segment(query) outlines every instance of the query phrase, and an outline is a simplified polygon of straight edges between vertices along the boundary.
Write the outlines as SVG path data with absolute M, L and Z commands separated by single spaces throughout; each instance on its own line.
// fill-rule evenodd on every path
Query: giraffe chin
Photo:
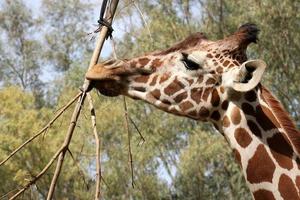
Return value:
M 92 84 L 94 84 L 94 88 L 96 88 L 101 94 L 109 97 L 113 97 L 118 96 L 124 93 L 124 85 L 115 81 L 111 80 L 107 80 L 103 81 L 96 81 Z

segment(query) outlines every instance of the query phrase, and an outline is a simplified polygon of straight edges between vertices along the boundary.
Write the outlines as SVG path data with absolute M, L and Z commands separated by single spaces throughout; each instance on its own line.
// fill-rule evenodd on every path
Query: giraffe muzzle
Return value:
M 124 94 L 126 94 L 130 77 L 138 75 L 147 75 L 153 73 L 152 69 L 146 69 L 142 68 L 130 67 L 129 65 L 113 66 L 105 65 L 105 63 L 99 63 L 91 68 L 86 74 L 86 79 L 91 80 L 92 82 L 93 87 L 99 90 L 101 94 L 105 95 L 106 96 L 116 96 Z

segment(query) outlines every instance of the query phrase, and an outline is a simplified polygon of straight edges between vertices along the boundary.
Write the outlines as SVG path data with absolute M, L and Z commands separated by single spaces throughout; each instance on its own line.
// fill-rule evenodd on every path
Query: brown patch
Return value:
M 262 136 L 262 134 L 258 126 L 255 122 L 251 120 L 247 120 L 247 124 L 252 133 L 257 136 L 261 138 Z
M 223 110 L 227 110 L 229 104 L 230 103 L 226 100 L 222 102 L 221 106 Z
M 182 111 L 185 111 L 193 107 L 193 104 L 192 103 L 188 101 L 185 101 L 181 103 L 180 104 L 179 106 Z
M 245 99 L 248 101 L 252 102 L 256 100 L 257 96 L 255 91 L 253 90 L 246 92 L 245 95 Z
M 206 88 L 203 93 L 202 99 L 205 101 L 207 101 L 207 99 L 213 88 Z
M 198 32 L 191 35 L 182 41 L 165 50 L 153 53 L 153 55 L 165 55 L 170 53 L 173 52 L 180 50 L 184 50 L 189 48 L 194 47 L 200 44 L 202 41 L 207 39 L 204 35 L 203 33 Z
M 198 84 L 201 84 L 203 81 L 203 75 L 199 75 L 197 81 Z
M 160 85 L 162 83 L 169 79 L 169 76 L 165 74 L 161 76 L 159 82 Z
M 220 92 L 223 93 L 225 92 L 225 90 L 223 86 L 220 87 Z
M 272 182 L 273 175 L 275 170 L 275 165 L 268 154 L 263 144 L 260 144 L 257 148 L 257 149 L 255 153 L 251 159 L 249 159 L 247 169 L 246 168 L 247 180 L 251 183 L 258 183 L 266 181 L 267 182 Z
M 232 62 L 237 66 L 241 65 L 240 64 L 239 62 L 235 61 Z
M 296 185 L 299 191 L 300 191 L 300 176 L 297 176 L 296 179 Z
M 158 76 L 159 75 L 155 75 L 152 80 L 150 84 L 150 86 L 154 86 L 156 83 Z
M 133 80 L 136 82 L 143 83 L 147 83 L 147 82 L 149 78 L 150 77 L 145 75 L 141 75 L 137 77 Z
M 229 117 L 225 115 L 223 119 L 223 127 L 229 127 L 230 125 Z
M 253 195 L 255 200 L 275 200 L 275 198 L 272 192 L 267 190 L 261 189 L 258 190 L 253 193 Z
M 256 112 L 257 120 L 259 124 L 265 131 L 277 128 L 280 128 L 280 125 L 273 114 L 272 113 L 268 108 L 262 105 L 258 105 L 256 108 Z
M 193 88 L 191 91 L 191 97 L 198 105 L 201 101 L 202 89 L 197 88 Z
M 242 109 L 245 114 L 255 116 L 256 114 L 256 113 L 253 107 L 248 103 L 243 103 L 242 105 Z
M 294 200 L 298 199 L 299 200 L 300 198 L 296 188 L 291 178 L 290 178 L 285 174 L 280 175 L 279 184 L 278 188 L 280 193 L 283 198 L 283 199 L 290 200 Z
M 237 142 L 241 147 L 246 148 L 252 141 L 252 139 L 248 132 L 243 128 L 237 128 L 234 133 L 235 138 Z
M 192 79 L 186 79 L 191 87 L 192 83 L 193 85 L 194 80 Z
M 213 58 L 213 55 L 211 54 L 207 54 L 208 59 L 209 58 Z
M 197 118 L 198 116 L 196 110 L 193 110 L 189 112 L 188 115 L 194 118 Z
M 216 80 L 212 78 L 210 78 L 206 81 L 206 85 L 209 85 L 217 83 L 216 82 Z
M 220 98 L 217 90 L 215 89 L 213 89 L 211 100 L 211 104 L 215 107 L 217 107 L 218 106 L 220 102 Z
M 235 149 L 233 149 L 233 153 L 236 160 L 240 166 L 242 166 L 240 153 Z
M 223 64 L 224 67 L 225 65 L 225 67 L 230 63 L 227 59 Z
M 215 70 L 219 73 L 223 73 L 223 68 L 221 67 L 219 67 Z
M 268 144 L 271 149 L 271 152 L 273 156 L 278 163 L 281 167 L 289 170 L 293 168 L 292 158 L 293 154 L 293 150 L 289 144 L 286 141 L 282 135 L 282 133 L 276 133 L 272 138 L 268 138 L 267 141 Z
M 234 122 L 232 123 L 236 125 L 240 123 L 241 119 L 241 116 L 239 108 L 235 106 L 232 111 L 231 114 L 231 121 Z
M 220 118 L 221 117 L 219 112 L 217 111 L 213 111 L 211 115 L 211 118 L 216 121 L 218 121 Z
M 262 86 L 261 87 L 261 96 L 263 96 L 267 104 L 270 106 L 274 113 L 276 113 L 276 117 L 279 122 L 280 123 L 282 128 L 284 129 L 286 134 L 285 137 L 289 138 L 289 139 L 293 145 L 296 149 L 299 155 L 300 151 L 300 134 L 296 127 L 294 123 L 291 119 L 288 114 L 283 108 L 280 102 L 274 97 L 272 95 L 267 89 Z
M 169 96 L 181 90 L 185 87 L 181 82 L 177 80 L 177 78 L 175 78 L 175 80 L 168 85 L 164 90 L 164 93 Z
M 300 171 L 300 158 L 298 156 L 296 159 L 297 166 Z
M 209 116 L 209 110 L 207 108 L 203 107 L 201 107 L 199 111 L 199 116 L 203 118 L 205 118 Z
M 137 61 L 143 66 L 144 66 L 148 64 L 150 60 L 149 58 L 141 58 Z
M 161 94 L 160 90 L 156 89 L 155 90 L 151 92 L 151 95 L 157 99 L 160 99 Z
M 214 57 L 219 58 L 220 56 L 220 54 L 218 54 Z
M 161 60 L 157 58 L 153 60 L 151 64 L 151 66 L 156 67 L 160 67 L 161 66 L 163 62 L 161 61 L 159 61 Z
M 187 92 L 183 92 L 179 94 L 174 98 L 174 100 L 176 103 L 180 103 L 182 101 L 187 98 L 188 94 L 187 96 Z

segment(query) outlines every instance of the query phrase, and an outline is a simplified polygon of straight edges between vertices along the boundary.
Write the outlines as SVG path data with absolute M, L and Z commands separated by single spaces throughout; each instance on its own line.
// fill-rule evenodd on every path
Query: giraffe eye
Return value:
M 181 61 L 182 61 L 186 68 L 186 69 L 191 70 L 198 70 L 200 67 L 200 65 L 192 60 L 188 59 L 188 54 L 184 53 L 182 53 L 182 57 Z

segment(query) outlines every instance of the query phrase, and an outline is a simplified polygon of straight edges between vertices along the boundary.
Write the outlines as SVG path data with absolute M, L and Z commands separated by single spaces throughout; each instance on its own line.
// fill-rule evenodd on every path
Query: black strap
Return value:
M 113 37 L 112 36 L 113 29 L 111 25 L 107 20 L 103 18 L 104 16 L 105 11 L 107 4 L 107 0 L 103 0 L 100 12 L 99 21 L 98 19 L 99 28 L 94 32 L 98 32 L 100 31 L 102 26 L 106 26 L 108 28 L 108 32 L 106 36 L 106 39 Z

